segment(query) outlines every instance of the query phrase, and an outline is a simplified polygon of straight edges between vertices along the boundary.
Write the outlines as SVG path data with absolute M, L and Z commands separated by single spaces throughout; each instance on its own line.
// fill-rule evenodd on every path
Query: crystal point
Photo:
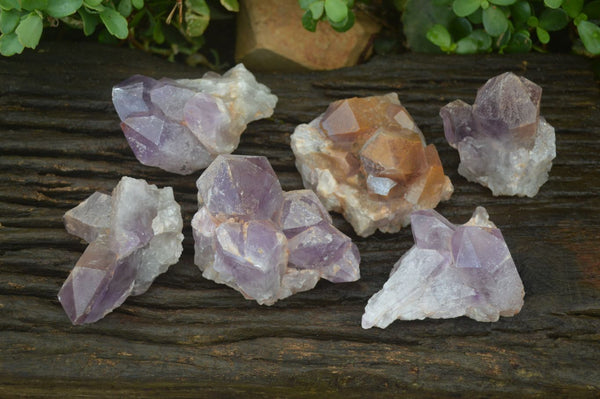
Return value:
M 177 262 L 182 251 L 183 225 L 179 206 L 175 201 L 171 187 L 160 189 L 141 180 L 123 177 L 111 195 L 96 193 L 64 215 L 65 225 L 69 232 L 85 239 L 90 243 L 58 293 L 59 300 L 73 324 L 93 323 L 122 304 L 129 295 L 139 295 L 146 291 L 154 279 L 171 265 Z
M 135 75 L 113 87 L 112 97 L 115 108 L 122 122 L 121 126 L 126 138 L 136 157 L 142 164 L 159 167 L 170 172 L 181 174 L 189 174 L 206 167 L 220 154 L 231 153 L 237 146 L 241 135 L 248 123 L 271 115 L 278 99 L 267 87 L 257 82 L 252 74 L 240 63 L 222 76 L 214 73 L 206 73 L 202 79 L 185 79 L 175 80 L 164 78 L 158 81 L 141 75 Z
M 362 320 L 363 328 L 379 327 L 384 329 L 396 319 L 407 320 L 430 318 L 451 318 L 465 315 L 478 321 L 496 322 L 500 316 L 511 316 L 519 312 L 523 304 L 524 288 L 507 246 L 499 230 L 490 221 L 484 208 L 478 206 L 468 223 L 456 227 L 432 209 L 413 213 L 411 225 L 416 244 L 394 265 L 390 277 L 381 290 L 369 299 Z
M 489 80 L 478 91 L 475 103 L 471 106 L 459 100 L 450 103 L 441 109 L 440 114 L 443 121 L 446 139 L 451 146 L 458 149 L 461 161 L 458 172 L 466 178 L 490 188 L 495 196 L 502 195 L 535 196 L 541 186 L 547 181 L 553 158 L 556 156 L 555 131 L 540 115 L 541 87 L 526 79 L 511 73 L 504 73 Z
M 297 292 L 312 289 L 321 277 L 333 282 L 348 282 L 360 279 L 358 250 L 349 238 L 332 225 L 332 219 L 315 194 L 309 190 L 283 191 L 273 169 L 265 157 L 230 155 L 220 155 L 205 171 L 197 181 L 200 208 L 192 220 L 192 225 L 195 243 L 195 262 L 202 271 L 204 277 L 229 286 L 239 291 L 248 299 L 254 299 L 260 304 L 270 305 Z
M 436 207 L 440 200 L 448 200 L 453 190 L 451 182 L 444 174 L 438 154 L 433 145 L 426 146 L 423 135 L 408 112 L 400 103 L 395 92 L 388 95 L 340 100 L 332 103 L 324 113 L 309 124 L 298 125 L 291 137 L 291 143 L 296 159 L 296 165 L 302 176 L 305 187 L 314 190 L 327 209 L 342 213 L 351 224 L 358 235 L 367 236 L 379 229 L 384 232 L 395 232 L 410 222 L 410 213 L 416 210 Z

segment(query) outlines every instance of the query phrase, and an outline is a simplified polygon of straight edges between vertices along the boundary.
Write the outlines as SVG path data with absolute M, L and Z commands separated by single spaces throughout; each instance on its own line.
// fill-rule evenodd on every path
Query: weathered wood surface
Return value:
M 366 300 L 381 287 L 394 263 L 413 243 L 409 228 L 394 235 L 377 234 L 364 240 L 354 236 L 362 255 L 362 279 L 357 283 L 336 285 L 321 281 L 314 290 L 291 297 L 271 307 L 258 306 L 227 287 L 204 280 L 192 263 L 193 247 L 189 222 L 195 210 L 195 176 L 182 177 L 141 165 L 134 158 L 123 137 L 110 98 L 111 86 L 132 74 L 178 77 L 198 77 L 199 70 L 165 62 L 130 50 L 105 47 L 95 44 L 51 43 L 21 56 L 0 60 L 0 396 L 188 396 L 316 397 L 335 396 L 500 397 L 510 394 L 525 397 L 600 397 L 600 91 L 586 59 L 563 55 L 445 57 L 410 54 L 376 59 L 360 67 L 325 73 L 257 75 L 281 98 L 273 118 L 250 124 L 237 153 L 268 155 L 286 189 L 301 188 L 288 139 L 296 124 L 314 119 L 334 99 L 396 91 L 430 141 L 437 145 L 446 171 L 457 188 L 452 198 L 437 208 L 453 222 L 465 222 L 476 205 L 484 205 L 506 238 L 526 288 L 525 306 L 519 315 L 490 324 L 463 319 L 396 322 L 387 329 L 361 330 L 360 320 Z M 123 306 L 96 324 L 72 327 L 55 296 L 85 245 L 63 229 L 61 215 L 96 190 L 110 191 L 123 174 L 142 178 L 159 185 L 172 185 L 185 215 L 185 255 L 142 296 L 129 298 Z M 542 112 L 557 129 L 557 155 L 549 180 L 534 199 L 492 197 L 488 190 L 468 182 L 457 174 L 458 155 L 444 142 L 438 108 L 457 97 L 472 102 L 477 87 L 490 77 L 507 70 L 519 72 L 544 87 Z M 350 235 L 350 226 L 337 215 L 335 224 Z

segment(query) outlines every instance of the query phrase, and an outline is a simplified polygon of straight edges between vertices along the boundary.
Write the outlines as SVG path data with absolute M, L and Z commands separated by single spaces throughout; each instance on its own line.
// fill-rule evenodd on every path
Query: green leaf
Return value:
M 100 20 L 97 14 L 93 14 L 88 12 L 85 8 L 82 8 L 77 11 L 82 20 L 83 26 L 84 35 L 89 36 L 94 33 L 96 27 L 100 21 Z
M 38 9 L 39 10 L 46 8 L 47 4 L 47 0 L 21 0 L 21 7 L 26 10 L 31 11 Z
M 143 8 L 144 4 L 144 0 L 132 0 L 132 4 L 134 8 L 138 9 L 138 10 Z
M 221 5 L 229 11 L 238 12 L 239 10 L 239 5 L 238 0 L 220 0 Z
M 82 0 L 48 0 L 48 4 L 45 10 L 47 14 L 55 18 L 61 18 L 65 17 L 74 13 L 82 6 L 83 2 Z
M 88 7 L 95 7 L 101 5 L 101 4 L 103 0 L 83 0 L 83 4 Z
M 109 33 L 114 36 L 120 39 L 125 39 L 128 35 L 128 31 L 127 20 L 117 11 L 111 8 L 106 7 L 99 15 L 101 20 L 106 27 Z
M 514 4 L 517 0 L 488 0 L 490 3 L 501 6 L 506 6 Z
M 511 10 L 512 19 L 515 26 L 526 25 L 528 19 L 532 14 L 531 6 L 528 1 L 519 1 L 511 6 L 510 10 Z
M 467 18 L 458 17 L 458 18 L 453 19 L 449 25 L 448 30 L 453 38 L 456 40 L 458 40 L 467 36 L 473 31 L 472 25 Z
M 532 27 L 536 27 L 539 25 L 539 21 L 538 18 L 532 15 L 528 18 L 527 23 L 528 26 L 534 28 Z
M 487 34 L 484 30 L 478 29 L 480 30 L 475 30 L 468 36 L 473 39 L 477 42 L 479 51 L 486 51 L 490 49 L 492 45 L 492 39 L 488 33 Z
M 312 14 L 314 20 L 319 20 L 323 14 L 324 8 L 324 1 L 317 1 L 313 3 L 312 3 L 309 8 Z
M 478 49 L 478 43 L 474 38 L 470 37 L 466 37 L 461 39 L 457 42 L 456 53 L 461 54 L 472 54 L 477 53 Z
M 587 51 L 595 55 L 600 54 L 600 27 L 591 22 L 587 21 L 581 21 L 577 27 L 578 32 L 581 39 Z
M 311 10 L 307 10 L 303 15 L 302 20 L 302 24 L 305 29 L 311 32 L 315 32 L 316 30 L 317 25 L 318 21 L 314 19 L 313 18 Z
M 471 14 L 481 7 L 481 0 L 454 0 L 452 7 L 455 14 L 460 17 L 465 17 Z
M 20 12 L 16 10 L 10 10 L 8 11 L 0 11 L 0 32 L 6 34 L 13 32 L 17 25 L 20 19 Z
M 552 9 L 556 9 L 560 7 L 563 1 L 564 0 L 544 0 L 544 4 L 548 7 Z
M 132 10 L 132 5 L 131 0 L 120 0 L 119 4 L 117 9 L 122 16 L 127 17 L 131 14 Z
M 343 0 L 325 0 L 324 6 L 327 17 L 331 22 L 338 23 L 344 21 L 348 16 L 348 9 L 346 5 Z
M 578 26 L 580 22 L 585 21 L 588 19 L 586 14 L 582 13 L 581 13 L 573 20 L 573 24 L 576 26 Z
M 427 39 L 431 42 L 437 46 L 441 48 L 449 48 L 452 42 L 451 36 L 447 29 L 443 25 L 437 24 L 429 29 L 426 34 Z
M 311 4 L 320 0 L 299 0 L 299 4 L 302 9 L 304 10 L 308 10 Z
M 587 15 L 589 19 L 600 19 L 600 0 L 596 0 L 590 2 L 586 4 L 585 5 L 583 9 L 583 13 Z
M 17 34 L 19 41 L 24 47 L 31 48 L 35 48 L 39 42 L 43 29 L 43 23 L 42 19 L 37 12 L 30 12 L 26 17 L 21 19 L 21 21 L 15 30 L 16 35 Z
M 507 30 L 497 37 L 495 39 L 493 44 L 499 51 L 501 54 L 503 51 L 504 47 L 506 47 L 510 41 L 512 37 L 512 34 L 509 28 Z
M 159 23 L 155 23 L 154 26 L 152 34 L 153 39 L 156 43 L 161 44 L 165 41 L 165 37 L 162 29 L 162 25 Z
M 440 48 L 429 41 L 426 37 L 426 33 L 434 24 L 440 24 L 444 26 L 448 26 L 451 20 L 456 17 L 452 10 L 450 2 L 445 5 L 436 3 L 437 0 L 407 0 L 406 7 L 402 15 L 402 24 L 404 33 L 409 48 L 417 52 L 441 53 Z
M 578 16 L 581 12 L 583 8 L 583 6 L 584 0 L 564 0 L 562 4 L 562 8 L 566 11 L 569 16 L 569 17 L 574 18 Z
M 562 29 L 568 25 L 569 19 L 568 14 L 562 9 L 545 9 L 540 16 L 539 21 L 539 26 L 547 31 L 557 31 Z
M 536 26 L 536 33 L 539 41 L 543 44 L 547 44 L 550 40 L 550 36 L 548 32 L 542 28 L 538 26 L 537 28 Z
M 202 35 L 208 26 L 210 19 L 210 9 L 205 0 L 186 0 L 186 7 L 184 17 L 186 24 L 186 35 L 193 37 L 198 37 Z
M 494 6 L 492 6 L 487 9 L 483 11 L 483 25 L 485 30 L 489 35 L 494 37 L 499 36 L 503 33 L 508 29 L 508 21 L 504 13 L 498 8 Z
M 23 51 L 24 47 L 20 42 L 16 33 L 12 32 L 12 33 L 0 35 L 0 54 L 4 56 L 11 56 L 15 54 L 19 54 Z
M 7 11 L 10 10 L 14 10 L 12 9 L 19 11 L 21 10 L 21 4 L 19 0 L 0 0 L 0 8 Z M 13 39 L 7 39 L 6 40 L 10 41 Z
M 523 32 L 524 31 L 520 31 L 515 33 L 509 43 L 504 49 L 504 53 L 526 53 L 531 51 L 532 46 L 532 42 L 529 36 L 527 31 Z
M 468 16 L 469 21 L 474 24 L 481 24 L 482 22 L 482 14 L 483 10 L 480 8 L 475 11 L 475 12 Z
M 334 22 L 330 20 L 329 21 L 330 24 L 333 29 L 339 32 L 344 32 L 348 30 L 354 25 L 355 21 L 355 17 L 354 13 L 350 10 L 348 10 L 347 18 L 344 20 L 340 22 Z

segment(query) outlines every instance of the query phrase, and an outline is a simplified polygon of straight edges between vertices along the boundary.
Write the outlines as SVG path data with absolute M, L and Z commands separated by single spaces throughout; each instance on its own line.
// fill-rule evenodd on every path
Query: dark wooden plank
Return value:
M 196 207 L 195 176 L 178 176 L 138 164 L 124 140 L 109 97 L 112 85 L 135 73 L 176 78 L 201 76 L 201 71 L 128 50 L 81 43 L 46 43 L 37 51 L 0 61 L 0 347 L 0 396 L 165 396 L 195 397 L 205 395 L 268 397 L 378 396 L 461 397 L 502 397 L 513 393 L 525 397 L 597 397 L 600 393 L 600 274 L 600 88 L 593 78 L 589 61 L 575 56 L 534 54 L 514 56 L 451 57 L 411 54 L 375 59 L 365 65 L 333 72 L 294 74 L 259 74 L 257 79 L 269 85 L 280 98 L 274 117 L 250 124 L 236 153 L 268 155 L 286 189 L 301 188 L 288 139 L 296 124 L 310 121 L 335 99 L 396 91 L 429 140 L 436 144 L 446 170 L 456 187 L 454 196 L 437 209 L 454 222 L 465 222 L 476 205 L 484 205 L 506 238 L 526 288 L 525 306 L 519 315 L 486 325 L 466 318 L 395 323 L 386 329 L 361 330 L 360 319 L 366 300 L 381 287 L 396 259 L 413 244 L 409 228 L 392 235 L 376 234 L 368 238 L 355 237 L 346 221 L 335 214 L 335 224 L 355 239 L 363 257 L 361 281 L 340 286 L 321 281 L 315 289 L 264 308 L 242 298 L 237 292 L 203 279 L 193 263 L 193 244 L 188 226 Z M 128 299 L 123 306 L 96 324 L 72 327 L 55 296 L 85 245 L 63 231 L 61 215 L 96 190 L 110 191 L 124 174 L 147 179 L 150 183 L 173 186 L 186 220 L 183 258 L 144 295 Z M 548 182 L 534 199 L 492 197 L 489 190 L 468 182 L 457 174 L 458 156 L 444 141 L 438 111 L 443 104 L 456 98 L 472 101 L 478 88 L 487 78 L 508 70 L 523 74 L 543 87 L 542 113 L 557 129 L 557 156 Z

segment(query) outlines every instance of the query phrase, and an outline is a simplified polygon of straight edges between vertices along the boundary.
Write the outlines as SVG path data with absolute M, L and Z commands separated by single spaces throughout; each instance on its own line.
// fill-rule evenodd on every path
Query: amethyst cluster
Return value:
M 359 267 L 360 258 L 357 248 L 349 238 L 332 225 L 331 217 L 313 192 L 309 190 L 283 191 L 271 166 L 265 157 L 255 156 L 221 155 L 211 164 L 197 181 L 199 208 L 192 221 L 195 244 L 195 262 L 203 272 L 204 277 L 229 286 L 239 291 L 248 299 L 254 299 L 260 304 L 270 305 L 297 292 L 309 290 L 314 287 L 319 279 L 323 278 L 335 283 L 355 281 L 360 278 Z
M 145 292 L 158 275 L 165 272 L 169 266 L 177 262 L 182 252 L 182 231 L 183 223 L 179 205 L 175 202 L 172 189 L 168 187 L 160 189 L 141 180 L 123 177 L 111 195 L 96 192 L 76 207 L 65 213 L 64 220 L 67 231 L 90 243 L 64 283 L 58 295 L 61 304 L 73 324 L 93 323 L 122 304 L 129 295 L 139 295 Z
M 460 100 L 453 101 L 442 108 L 440 114 L 443 120 L 445 136 L 451 146 L 458 149 L 461 161 L 458 172 L 470 181 L 477 182 L 491 189 L 494 196 L 502 195 L 535 196 L 540 188 L 547 180 L 549 171 L 556 153 L 554 128 L 540 116 L 541 87 L 524 78 L 509 72 L 490 79 L 478 90 L 475 102 L 472 106 Z
M 484 207 L 477 207 L 471 219 L 464 225 L 454 225 L 434 210 L 415 211 L 411 216 L 411 224 L 415 245 L 394 265 L 389 278 L 381 290 L 369 299 L 362 320 L 363 328 L 379 327 L 384 329 L 396 319 L 409 320 L 431 318 L 452 318 L 465 315 L 478 321 L 496 322 L 500 316 L 511 316 L 519 312 L 523 304 L 524 288 L 508 248 L 499 229 L 490 220 Z
M 271 116 L 278 99 L 265 85 L 258 83 L 255 78 L 241 63 L 221 76 L 210 71 L 200 79 L 186 79 L 174 80 L 166 78 L 158 80 L 139 75 L 135 75 L 115 86 L 112 95 L 114 106 L 122 122 L 121 126 L 126 138 L 136 157 L 140 162 L 146 165 L 159 167 L 167 171 L 180 174 L 189 174 L 206 167 L 220 154 L 231 153 L 239 143 L 240 136 L 249 122 Z

